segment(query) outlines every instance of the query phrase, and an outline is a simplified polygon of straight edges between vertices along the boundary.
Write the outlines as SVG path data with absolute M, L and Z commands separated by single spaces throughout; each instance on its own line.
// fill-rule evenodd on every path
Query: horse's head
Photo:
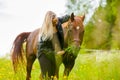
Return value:
M 72 13 L 70 19 L 67 23 L 63 24 L 64 36 L 65 41 L 65 45 L 69 46 L 70 45 L 74 46 L 78 48 L 80 48 L 81 44 L 82 44 L 84 32 L 84 27 L 83 23 L 85 16 L 86 15 L 82 16 L 74 16 L 74 13 Z

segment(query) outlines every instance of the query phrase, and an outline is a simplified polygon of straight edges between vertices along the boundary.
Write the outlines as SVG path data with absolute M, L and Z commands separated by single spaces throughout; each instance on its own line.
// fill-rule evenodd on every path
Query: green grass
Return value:
M 79 54 L 76 60 L 76 61 L 75 65 L 70 74 L 68 78 L 68 80 L 120 80 L 120 53 L 101 52 L 96 52 L 98 53 L 84 54 Z M 11 61 L 8 59 L 4 58 L 0 58 L 0 80 L 25 80 L 26 75 L 25 68 L 24 68 L 17 73 L 18 74 L 14 74 Z M 40 68 L 37 60 L 36 60 L 33 66 L 32 72 L 32 76 L 31 80 L 39 80 L 40 70 Z M 60 71 L 60 80 L 63 80 L 62 76 L 64 68 L 63 64 L 62 66 L 61 64 Z M 22 67 L 24 67 L 23 65 Z

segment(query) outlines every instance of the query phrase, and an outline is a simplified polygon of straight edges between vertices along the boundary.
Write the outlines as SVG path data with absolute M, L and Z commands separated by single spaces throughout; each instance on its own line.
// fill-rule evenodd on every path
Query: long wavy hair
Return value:
M 49 10 L 46 14 L 41 28 L 40 31 L 39 39 L 42 38 L 43 42 L 45 40 L 49 40 L 47 39 L 51 40 L 53 37 L 53 32 L 54 34 L 53 28 L 52 19 L 57 16 L 56 15 L 54 12 L 50 11 Z

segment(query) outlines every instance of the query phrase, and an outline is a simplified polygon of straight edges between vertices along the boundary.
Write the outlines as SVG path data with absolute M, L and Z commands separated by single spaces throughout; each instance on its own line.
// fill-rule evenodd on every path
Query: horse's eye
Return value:
M 76 29 L 79 30 L 80 28 L 81 27 L 77 26 Z

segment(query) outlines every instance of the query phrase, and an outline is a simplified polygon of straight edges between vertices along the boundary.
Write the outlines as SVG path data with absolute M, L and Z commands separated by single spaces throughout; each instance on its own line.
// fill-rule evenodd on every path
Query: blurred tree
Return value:
M 94 32 L 94 42 L 92 42 L 96 45 L 92 46 L 92 48 L 103 49 L 113 49 L 120 48 L 120 42 L 117 41 L 120 41 L 120 38 L 118 37 L 117 38 L 116 40 L 116 36 L 118 36 L 120 36 L 118 32 L 116 35 L 116 31 L 119 32 L 118 29 L 119 31 L 118 27 L 119 26 L 115 27 L 116 25 L 116 21 L 118 17 L 117 18 L 118 9 L 117 11 L 117 6 L 120 2 L 118 4 L 118 0 L 106 0 L 106 4 L 106 6 L 102 6 L 102 5 L 101 3 L 99 7 L 93 16 L 92 19 L 93 17 L 95 28 L 93 34 Z M 101 1 L 105 1 L 105 0 L 101 0 Z M 118 30 L 114 30 L 117 28 Z M 100 36 L 97 36 L 98 35 Z
M 118 0 L 109 0 L 111 1 L 108 0 L 108 3 L 112 2 L 111 3 L 111 5 L 110 3 L 112 10 L 111 11 L 112 15 L 111 16 L 111 20 L 107 20 L 110 22 L 111 21 L 112 22 L 111 25 L 113 25 L 112 32 L 112 42 L 111 40 L 112 44 L 112 48 L 115 49 L 120 49 L 120 1 Z M 113 22 L 114 22 L 114 23 L 113 24 Z
M 85 22 L 86 24 L 89 20 L 91 16 L 91 14 L 92 16 L 95 10 L 99 5 L 99 1 L 101 0 L 67 0 L 67 4 L 66 5 L 67 9 L 66 12 L 70 14 L 71 13 L 73 12 L 77 15 L 81 15 L 85 14 L 86 16 Z M 94 5 L 95 4 L 97 5 Z

